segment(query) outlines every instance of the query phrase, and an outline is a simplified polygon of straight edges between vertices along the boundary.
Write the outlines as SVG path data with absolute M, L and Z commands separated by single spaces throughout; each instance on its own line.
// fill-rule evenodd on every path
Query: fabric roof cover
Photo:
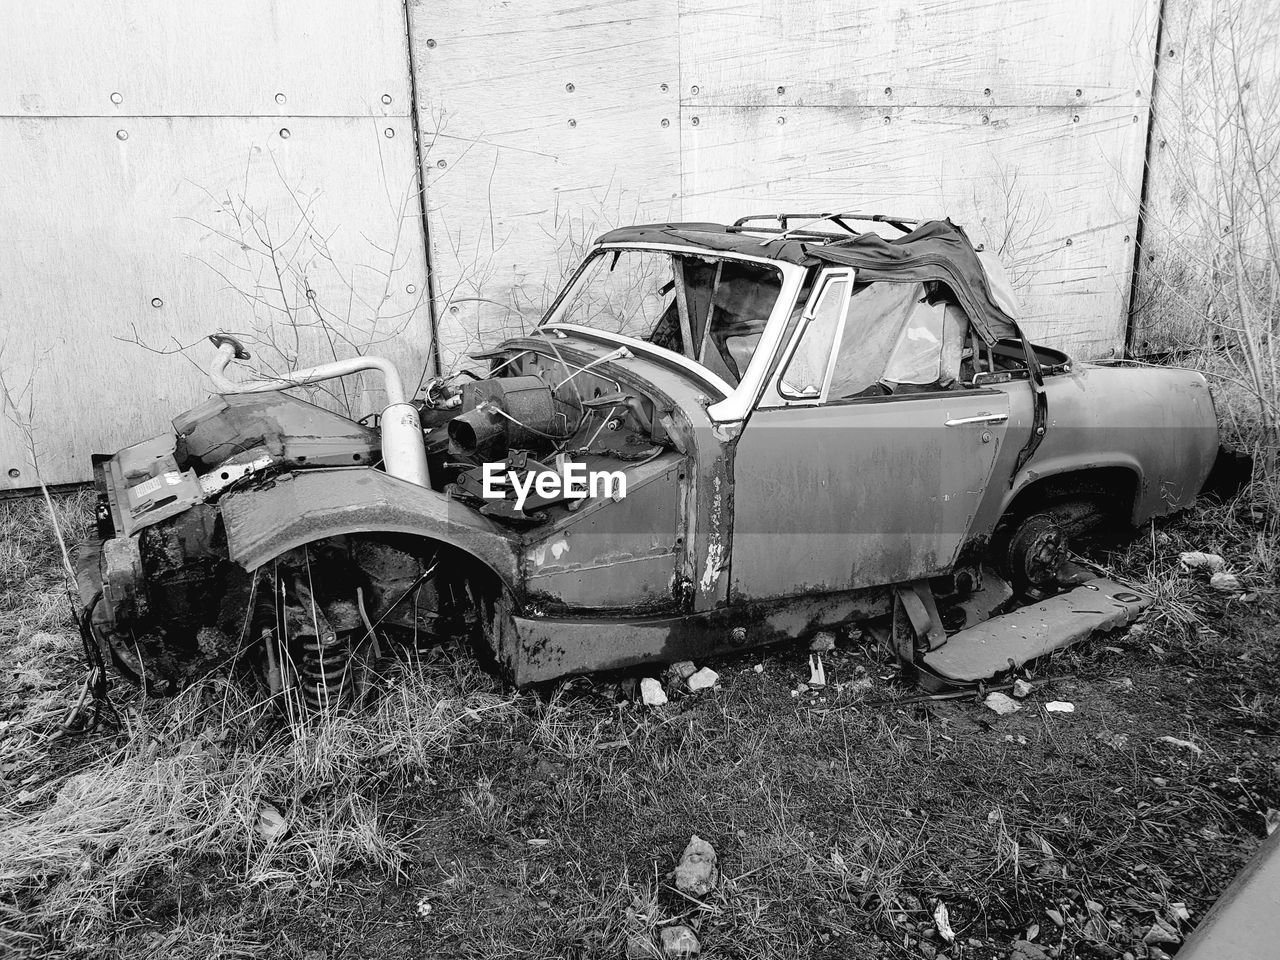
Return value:
M 943 281 L 952 289 L 983 337 L 990 342 L 1006 337 L 1020 336 L 1016 322 L 996 301 L 981 262 L 963 228 L 946 220 L 924 222 L 908 234 L 888 240 L 872 232 L 824 245 L 810 245 L 807 252 L 815 259 L 855 267 L 859 282 L 878 280 L 899 281 Z
M 821 261 L 851 266 L 858 270 L 858 280 L 918 281 L 933 280 L 944 282 L 952 289 L 984 339 L 992 342 L 1004 337 L 1020 336 L 1014 317 L 1002 305 L 1011 306 L 1011 298 L 993 290 L 987 272 L 962 227 L 947 220 L 926 221 L 904 236 L 887 239 L 870 232 L 828 243 L 813 243 L 795 239 L 767 239 L 712 223 L 683 223 L 627 226 L 599 236 L 597 243 L 652 243 L 695 246 L 712 251 L 732 252 L 806 265 Z

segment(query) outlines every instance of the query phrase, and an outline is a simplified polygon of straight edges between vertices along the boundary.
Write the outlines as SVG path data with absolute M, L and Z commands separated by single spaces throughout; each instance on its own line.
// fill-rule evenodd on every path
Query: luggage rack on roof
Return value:
M 770 239 L 792 238 L 827 241 L 848 239 L 859 234 L 847 221 L 886 223 L 907 234 L 920 220 L 881 214 L 868 214 L 853 212 L 841 213 L 783 213 L 744 216 L 725 229 L 730 233 L 759 233 L 772 235 Z M 848 233 L 840 234 L 808 229 L 809 227 L 829 221 Z M 750 226 L 754 221 L 776 221 L 779 227 Z M 805 221 L 799 226 L 790 228 L 788 223 L 793 220 Z

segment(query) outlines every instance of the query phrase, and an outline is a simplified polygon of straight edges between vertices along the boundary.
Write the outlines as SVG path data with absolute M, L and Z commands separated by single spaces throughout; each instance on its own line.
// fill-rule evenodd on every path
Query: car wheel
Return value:
M 1068 537 L 1053 516 L 1041 513 L 1028 516 L 1019 522 L 1009 539 L 1004 558 L 1011 585 L 1017 594 L 1049 591 L 1056 585 L 1059 568 L 1068 557 Z

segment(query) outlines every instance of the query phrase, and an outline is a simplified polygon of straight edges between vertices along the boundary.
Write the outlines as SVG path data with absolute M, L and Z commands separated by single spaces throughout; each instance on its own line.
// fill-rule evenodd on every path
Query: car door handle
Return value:
M 996 413 L 994 414 L 986 414 L 963 418 L 949 419 L 945 421 L 945 426 L 949 427 L 962 425 L 984 423 L 997 423 L 1007 421 L 1008 417 L 1008 413 Z

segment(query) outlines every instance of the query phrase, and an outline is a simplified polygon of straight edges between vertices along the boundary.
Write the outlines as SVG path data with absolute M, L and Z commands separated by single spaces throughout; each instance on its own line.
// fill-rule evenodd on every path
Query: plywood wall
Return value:
M 393 355 L 411 376 L 428 361 L 431 341 L 403 9 L 398 3 L 350 4 L 335 0 L 235 0 L 223 3 L 70 0 L 10 6 L 0 38 L 0 224 L 0 372 L 15 404 L 0 421 L 0 487 L 27 487 L 35 481 L 27 442 L 33 437 L 46 483 L 86 480 L 91 452 L 116 448 L 165 430 L 170 417 L 208 395 L 206 334 L 223 328 L 255 338 L 255 359 L 279 367 L 374 349 Z M 362 413 L 380 399 L 370 382 L 347 397 Z
M 18 407 L 0 420 L 0 486 L 27 487 L 34 480 L 26 439 L 34 436 L 47 482 L 85 480 L 89 455 L 162 431 L 170 416 L 205 393 L 203 336 L 219 327 L 256 336 L 255 359 L 279 368 L 358 350 L 390 354 L 412 381 L 438 356 L 447 371 L 466 363 L 466 354 L 532 324 L 586 247 L 607 228 L 635 222 L 732 218 L 777 209 L 867 209 L 920 217 L 949 215 L 1012 267 L 1032 335 L 1086 357 L 1117 353 L 1124 338 L 1159 0 L 1022 0 L 1018 2 L 866 0 L 580 0 L 385 0 L 357 5 L 334 0 L 69 0 L 13 6 L 0 37 L 0 254 L 0 369 Z M 363 413 L 380 402 L 369 382 L 341 398 Z M 426 223 L 420 215 L 418 177 L 425 181 Z
M 1087 357 L 1112 355 L 1123 345 L 1147 122 L 1158 0 L 1027 0 L 1016 4 L 883 2 L 869 0 L 755 0 L 711 5 L 687 0 L 632 0 L 620 3 L 472 3 L 456 0 L 410 6 L 430 209 L 431 245 L 442 311 L 441 340 L 447 366 L 476 344 L 535 319 L 583 242 L 614 224 L 644 220 L 732 220 L 746 213 L 785 209 L 860 209 L 928 217 L 949 215 L 1005 258 L 1021 288 L 1028 328 L 1036 337 Z

